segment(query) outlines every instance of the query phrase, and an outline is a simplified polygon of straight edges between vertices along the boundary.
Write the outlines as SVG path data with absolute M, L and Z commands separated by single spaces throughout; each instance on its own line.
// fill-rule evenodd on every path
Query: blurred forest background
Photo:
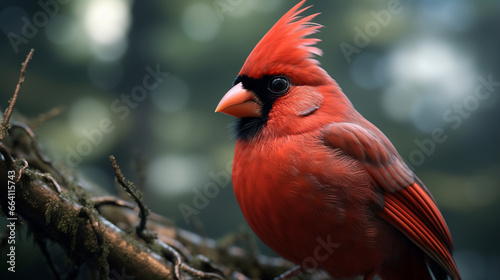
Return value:
M 16 108 L 17 114 L 32 118 L 62 105 L 64 114 L 41 125 L 36 132 L 44 152 L 57 161 L 75 167 L 77 172 L 115 192 L 113 172 L 108 160 L 110 154 L 115 154 L 127 177 L 134 180 L 134 161 L 138 152 L 145 156 L 147 164 L 145 203 L 154 211 L 174 220 L 179 227 L 195 230 L 200 222 L 207 237 L 218 238 L 247 226 L 234 197 L 229 178 L 228 166 L 232 161 L 234 145 L 228 126 L 233 120 L 226 115 L 213 113 L 217 103 L 229 88 L 247 56 L 258 41 L 281 16 L 298 1 L 228 0 L 140 1 L 126 0 L 1 0 L 0 6 L 0 108 L 4 110 L 15 89 L 21 64 L 31 47 L 35 49 Z M 307 3 L 315 6 L 306 13 L 322 12 L 315 20 L 325 27 L 315 36 L 323 40 L 318 44 L 325 54 L 319 60 L 328 73 L 338 82 L 357 109 L 389 137 L 402 156 L 431 190 L 450 228 L 455 244 L 455 258 L 464 280 L 500 279 L 500 155 L 498 146 L 500 142 L 500 0 L 451 0 L 313 1 Z M 51 278 L 46 262 L 23 229 L 17 236 L 17 266 L 15 275 L 7 271 L 4 251 L 1 257 L 0 273 L 2 279 L 21 279 L 36 270 L 39 277 Z M 154 71 L 166 72 L 148 81 L 152 86 L 144 91 L 144 79 Z M 261 252 L 270 255 L 274 254 L 259 241 Z

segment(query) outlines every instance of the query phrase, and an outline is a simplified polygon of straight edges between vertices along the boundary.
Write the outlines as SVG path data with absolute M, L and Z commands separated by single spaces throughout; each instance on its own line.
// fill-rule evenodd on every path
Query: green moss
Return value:
M 85 246 L 89 252 L 93 253 L 94 257 L 96 261 L 101 278 L 109 276 L 109 263 L 108 265 L 109 246 L 106 242 L 103 232 L 101 230 L 100 218 L 96 210 L 92 208 L 83 207 L 80 211 L 80 218 L 85 219 L 84 223 L 89 223 L 94 232 L 95 240 L 87 237 Z M 96 226 L 94 223 L 95 221 L 97 224 Z M 93 206 L 93 203 L 90 204 Z M 87 201 L 91 202 L 90 200 Z
M 59 202 L 57 201 L 51 201 L 46 204 L 46 206 L 45 217 L 47 226 L 51 221 L 53 217 L 53 213 L 56 213 L 59 207 Z

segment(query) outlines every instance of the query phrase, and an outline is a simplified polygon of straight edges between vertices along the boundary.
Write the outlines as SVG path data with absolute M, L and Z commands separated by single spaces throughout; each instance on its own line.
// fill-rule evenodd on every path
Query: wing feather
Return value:
M 459 273 L 451 254 L 453 247 L 451 236 L 445 221 L 428 190 L 406 165 L 390 142 L 377 128 L 370 124 L 370 130 L 366 129 L 360 125 L 349 123 L 335 123 L 328 126 L 323 133 L 325 144 L 335 149 L 340 149 L 347 155 L 357 160 L 361 163 L 372 178 L 374 186 L 378 188 L 384 199 L 378 213 L 384 219 L 403 233 L 437 263 L 454 279 L 460 279 Z
M 405 233 L 410 240 L 411 240 L 447 271 L 456 278 L 459 274 L 453 260 L 450 252 L 452 249 L 451 237 L 443 218 L 434 203 L 431 197 L 427 195 L 417 183 L 414 184 L 397 193 L 390 193 L 385 195 L 385 208 L 379 215 Z

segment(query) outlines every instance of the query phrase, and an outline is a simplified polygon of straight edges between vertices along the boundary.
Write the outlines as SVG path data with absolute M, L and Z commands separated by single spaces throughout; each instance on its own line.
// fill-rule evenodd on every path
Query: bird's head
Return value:
M 328 96 L 337 91 L 343 96 L 337 85 L 319 65 L 319 63 L 313 56 L 322 54 L 321 50 L 315 46 L 319 39 L 306 37 L 317 32 L 322 26 L 310 21 L 319 14 L 302 17 L 298 16 L 310 7 L 301 8 L 305 0 L 296 5 L 281 18 L 267 33 L 255 47 L 246 60 L 234 82 L 232 87 L 221 100 L 215 111 L 220 112 L 239 118 L 236 130 L 239 139 L 248 139 L 254 137 L 266 127 L 276 135 L 299 133 L 306 129 L 314 129 L 311 124 L 314 120 L 309 116 L 318 115 Z

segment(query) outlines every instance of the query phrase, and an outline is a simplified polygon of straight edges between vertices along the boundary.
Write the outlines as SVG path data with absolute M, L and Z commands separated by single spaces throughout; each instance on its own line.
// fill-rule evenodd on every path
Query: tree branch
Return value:
M 16 204 L 17 214 L 30 224 L 42 229 L 53 240 L 63 247 L 68 254 L 81 262 L 88 261 L 97 265 L 99 261 L 110 263 L 109 268 L 120 271 L 125 266 L 127 275 L 140 276 L 147 272 L 148 279 L 173 279 L 172 267 L 165 262 L 159 255 L 135 240 L 126 237 L 125 233 L 103 217 L 97 215 L 94 221 L 81 215 L 86 207 L 58 194 L 44 182 L 28 176 L 22 176 L 19 184 L 16 188 Z M 109 253 L 106 259 L 102 259 L 101 250 L 103 244 L 108 247 Z M 7 174 L 6 165 L 2 162 L 0 169 L 0 174 Z M 5 196 L 1 196 L 2 207 L 6 205 Z M 2 185 L 7 186 L 6 177 L 2 176 Z

